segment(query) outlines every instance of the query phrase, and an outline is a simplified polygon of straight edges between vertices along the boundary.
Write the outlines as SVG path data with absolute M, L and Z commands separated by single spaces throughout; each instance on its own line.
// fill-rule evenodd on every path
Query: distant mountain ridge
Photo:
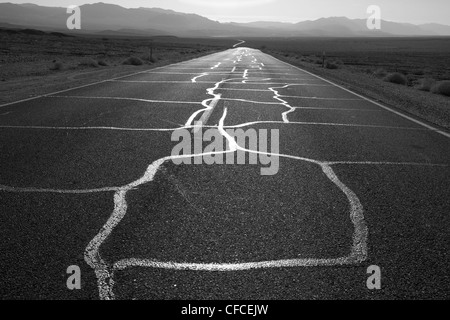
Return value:
M 296 23 L 270 22 L 261 21 L 246 23 L 222 23 L 197 15 L 156 8 L 146 8 L 128 9 L 117 5 L 101 3 L 81 5 L 81 20 L 82 32 L 97 33 L 123 33 L 126 29 L 126 34 L 144 36 L 167 35 L 187 37 L 289 37 L 313 36 L 334 37 L 360 37 L 417 36 L 450 36 L 450 26 L 438 24 L 413 25 L 413 24 L 382 21 L 382 30 L 378 31 L 369 30 L 364 19 L 349 19 L 345 17 L 334 17 Z M 66 30 L 66 22 L 69 15 L 66 12 L 66 8 L 50 7 L 45 7 L 33 4 L 22 4 L 0 3 L 0 25 L 11 25 L 61 31 Z

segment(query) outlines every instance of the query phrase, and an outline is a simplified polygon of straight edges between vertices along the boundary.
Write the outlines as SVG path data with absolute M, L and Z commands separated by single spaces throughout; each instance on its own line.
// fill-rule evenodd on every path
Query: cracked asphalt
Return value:
M 320 78 L 253 49 L 238 47 L 220 53 L 30 100 L 0 107 L 0 298 L 8 299 L 280 300 L 327 299 L 361 300 L 368 299 L 449 299 L 450 161 L 450 134 L 395 113 Z M 180 140 L 174 139 L 174 133 L 186 133 L 199 147 L 183 160 L 199 160 L 199 164 L 175 164 L 171 157 Z M 239 130 L 257 133 L 258 143 L 246 140 L 237 143 L 246 163 L 240 165 L 230 137 L 223 133 Z M 205 154 L 213 141 L 197 141 L 202 134 L 213 134 L 224 148 L 214 154 L 217 164 L 205 164 Z M 81 268 L 81 290 L 67 290 L 67 270 L 72 264 Z M 369 290 L 366 285 L 370 265 L 381 267 L 381 290 Z M 261 175 L 261 168 L 268 168 L 267 159 L 276 171 L 274 175 Z M 268 135 L 266 139 L 260 138 L 265 129 Z

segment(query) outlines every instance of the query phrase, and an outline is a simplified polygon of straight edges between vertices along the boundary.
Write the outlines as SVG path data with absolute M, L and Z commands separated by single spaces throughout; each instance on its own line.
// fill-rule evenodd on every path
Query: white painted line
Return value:
M 290 82 L 251 82 L 254 81 L 262 81 L 260 80 L 244 80 L 246 81 L 234 82 L 228 82 L 228 84 L 233 84 L 242 85 L 244 82 L 244 84 L 253 85 L 283 85 Z M 300 85 L 311 86 L 316 86 L 313 84 L 302 84 Z
M 302 83 L 300 84 L 297 83 L 293 84 L 288 84 L 284 86 L 278 88 L 282 89 L 286 89 L 290 87 L 297 86 L 313 86 L 328 87 L 332 87 L 332 85 L 326 84 L 314 84 L 306 83 Z M 313 80 L 312 78 L 311 80 Z
M 428 130 L 423 128 L 417 127 L 409 127 L 387 126 L 369 125 L 357 124 L 353 124 L 331 123 L 307 122 L 289 122 L 283 121 L 285 122 L 275 121 L 253 121 L 255 122 L 241 123 L 243 124 L 225 126 L 225 128 L 239 128 L 251 126 L 255 125 L 268 124 L 287 124 L 291 125 L 314 126 L 328 126 L 347 127 L 370 128 L 385 129 L 400 130 L 423 131 Z
M 20 126 L 0 125 L 0 129 L 18 129 L 41 130 L 91 130 L 126 131 L 149 132 L 169 132 L 184 129 L 189 129 L 198 127 L 194 124 L 188 124 L 190 125 L 181 126 L 177 128 L 135 128 L 113 127 L 75 127 L 39 126 Z M 224 128 L 240 128 L 257 125 L 266 124 L 282 124 L 308 126 L 329 126 L 348 127 L 371 128 L 402 130 L 422 131 L 426 131 L 429 129 L 417 127 L 405 127 L 383 126 L 371 125 L 353 124 L 331 123 L 305 122 L 263 121 L 255 121 L 253 122 L 243 123 L 235 125 L 229 125 Z M 194 113 L 196 114 L 190 118 L 195 120 L 195 117 L 202 112 L 206 112 L 204 108 Z M 204 121 L 202 127 L 209 128 L 217 128 L 217 126 L 204 125 Z M 208 101 L 219 101 L 225 99 L 208 99 Z M 187 122 L 192 123 L 193 120 Z
M 272 105 L 281 105 L 281 103 L 279 102 L 272 102 L 256 101 L 244 99 L 240 99 L 226 98 L 220 98 L 223 100 L 229 101 L 233 101 L 249 103 L 255 104 Z
M 272 80 L 281 81 L 285 83 L 290 83 L 295 84 L 294 80 L 295 81 L 300 81 L 304 82 L 313 81 L 320 81 L 318 80 L 317 80 L 309 78 L 269 78 Z
M 151 81 L 153 80 L 110 80 L 107 82 L 112 82 L 131 83 L 145 83 L 164 84 L 168 83 L 177 84 L 191 84 L 194 82 L 190 81 L 183 81 L 157 80 Z M 194 83 L 207 84 L 213 84 L 216 82 L 210 81 L 197 81 Z
M 382 108 L 393 113 L 411 121 L 424 127 L 430 130 L 440 134 L 450 139 L 450 133 L 445 132 L 433 126 L 427 124 L 421 121 L 407 115 L 401 112 L 395 110 L 382 104 L 377 102 L 362 95 L 356 93 L 331 81 L 305 70 L 280 60 L 272 56 L 269 56 L 274 59 L 284 64 L 292 67 L 303 72 L 311 75 L 317 78 L 333 85 L 358 97 Z
M 68 127 L 46 126 L 9 126 L 0 125 L 0 129 L 14 129 L 37 130 L 71 130 L 75 131 L 90 130 L 97 130 L 102 131 L 100 130 L 111 131 L 119 131 L 152 132 L 168 132 L 175 131 L 183 129 L 190 129 L 195 126 L 181 126 L 177 128 L 135 128 L 113 127 L 91 127 L 93 126 L 87 127 Z
M 260 74 L 280 75 L 287 76 L 298 76 L 298 74 L 296 73 L 285 73 L 271 72 L 267 70 L 261 71 L 262 72 L 255 70 L 254 69 L 253 73 Z M 316 81 L 318 80 L 313 77 L 309 78 L 307 79 L 316 80 Z M 306 76 L 305 74 L 304 76 Z
M 46 98 L 52 98 L 73 99 L 95 99 L 116 100 L 121 100 L 134 101 L 150 103 L 157 103 L 178 104 L 184 104 L 201 105 L 201 103 L 199 102 L 179 101 L 157 100 L 142 99 L 138 98 L 118 97 L 107 97 L 85 96 L 66 96 L 54 95 L 50 95 L 45 97 Z
M 365 99 L 361 99 L 343 98 L 331 98 L 317 97 L 299 96 L 294 96 L 280 95 L 280 97 L 289 98 L 303 99 L 322 100 L 341 101 L 361 101 Z
M 208 69 L 210 68 L 200 67 L 182 67 L 184 68 L 176 67 L 171 67 L 170 70 L 197 70 L 201 70 L 205 71 L 203 70 Z
M 233 91 L 241 91 L 258 92 L 270 92 L 270 90 L 266 89 L 247 89 L 231 88 L 221 88 L 218 90 Z
M 198 75 L 198 72 L 145 72 L 145 74 L 154 74 L 171 75 Z M 208 72 L 209 75 L 229 75 L 229 73 L 225 72 Z
M 143 73 L 147 74 L 167 74 L 184 75 L 189 75 L 189 76 L 198 74 L 198 72 L 155 72 L 150 71 L 146 72 Z M 228 73 L 224 72 L 208 72 L 209 74 L 222 75 L 228 75 Z
M 367 165 L 374 166 L 372 165 L 379 166 L 419 166 L 440 167 L 450 167 L 450 164 L 419 163 L 407 162 L 386 162 L 366 161 L 331 161 L 326 163 L 331 166 L 340 165 Z
M 302 110 L 318 110 L 337 111 L 349 111 L 368 112 L 381 112 L 385 113 L 387 111 L 379 109 L 375 109 L 357 108 L 344 108 L 326 107 L 293 107 L 291 108 Z
M 115 192 L 121 189 L 117 187 L 110 187 L 94 189 L 76 190 L 49 189 L 27 188 L 15 187 L 0 185 L 0 192 L 21 193 L 45 193 L 68 194 L 81 194 L 96 193 Z

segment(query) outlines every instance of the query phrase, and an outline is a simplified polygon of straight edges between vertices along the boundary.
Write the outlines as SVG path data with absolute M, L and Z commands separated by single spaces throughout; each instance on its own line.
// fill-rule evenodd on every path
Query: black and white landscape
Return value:
M 175 316 L 214 316 L 263 312 L 268 305 L 269 315 L 280 318 L 275 300 L 286 300 L 299 309 L 299 300 L 449 300 L 450 285 L 448 269 L 450 213 L 450 26 L 431 18 L 429 23 L 381 21 L 380 30 L 368 30 L 367 18 L 325 17 L 289 23 L 274 14 L 272 21 L 220 22 L 206 16 L 158 8 L 130 8 L 104 3 L 80 5 L 81 29 L 69 30 L 67 8 L 28 4 L 0 3 L 0 300 L 168 300 L 182 303 L 164 311 Z M 238 301 L 263 301 L 251 310 L 227 307 L 242 304 Z

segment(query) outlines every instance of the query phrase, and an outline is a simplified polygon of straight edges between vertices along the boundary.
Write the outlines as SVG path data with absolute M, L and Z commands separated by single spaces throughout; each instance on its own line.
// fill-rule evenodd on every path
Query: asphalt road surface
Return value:
M 206 57 L 0 107 L 0 298 L 7 299 L 258 299 L 298 300 L 303 299 L 448 299 L 450 287 L 449 263 L 450 197 L 450 135 L 352 93 L 327 81 L 253 49 L 238 47 Z M 81 268 L 81 290 L 69 290 L 66 284 L 68 267 L 73 265 Z M 369 290 L 367 269 L 373 265 L 381 268 L 381 290 Z M 190 141 L 189 152 L 175 152 L 182 142 Z M 239 141 L 238 135 L 249 134 L 253 139 Z M 238 155 L 243 156 L 244 164 L 238 164 Z

